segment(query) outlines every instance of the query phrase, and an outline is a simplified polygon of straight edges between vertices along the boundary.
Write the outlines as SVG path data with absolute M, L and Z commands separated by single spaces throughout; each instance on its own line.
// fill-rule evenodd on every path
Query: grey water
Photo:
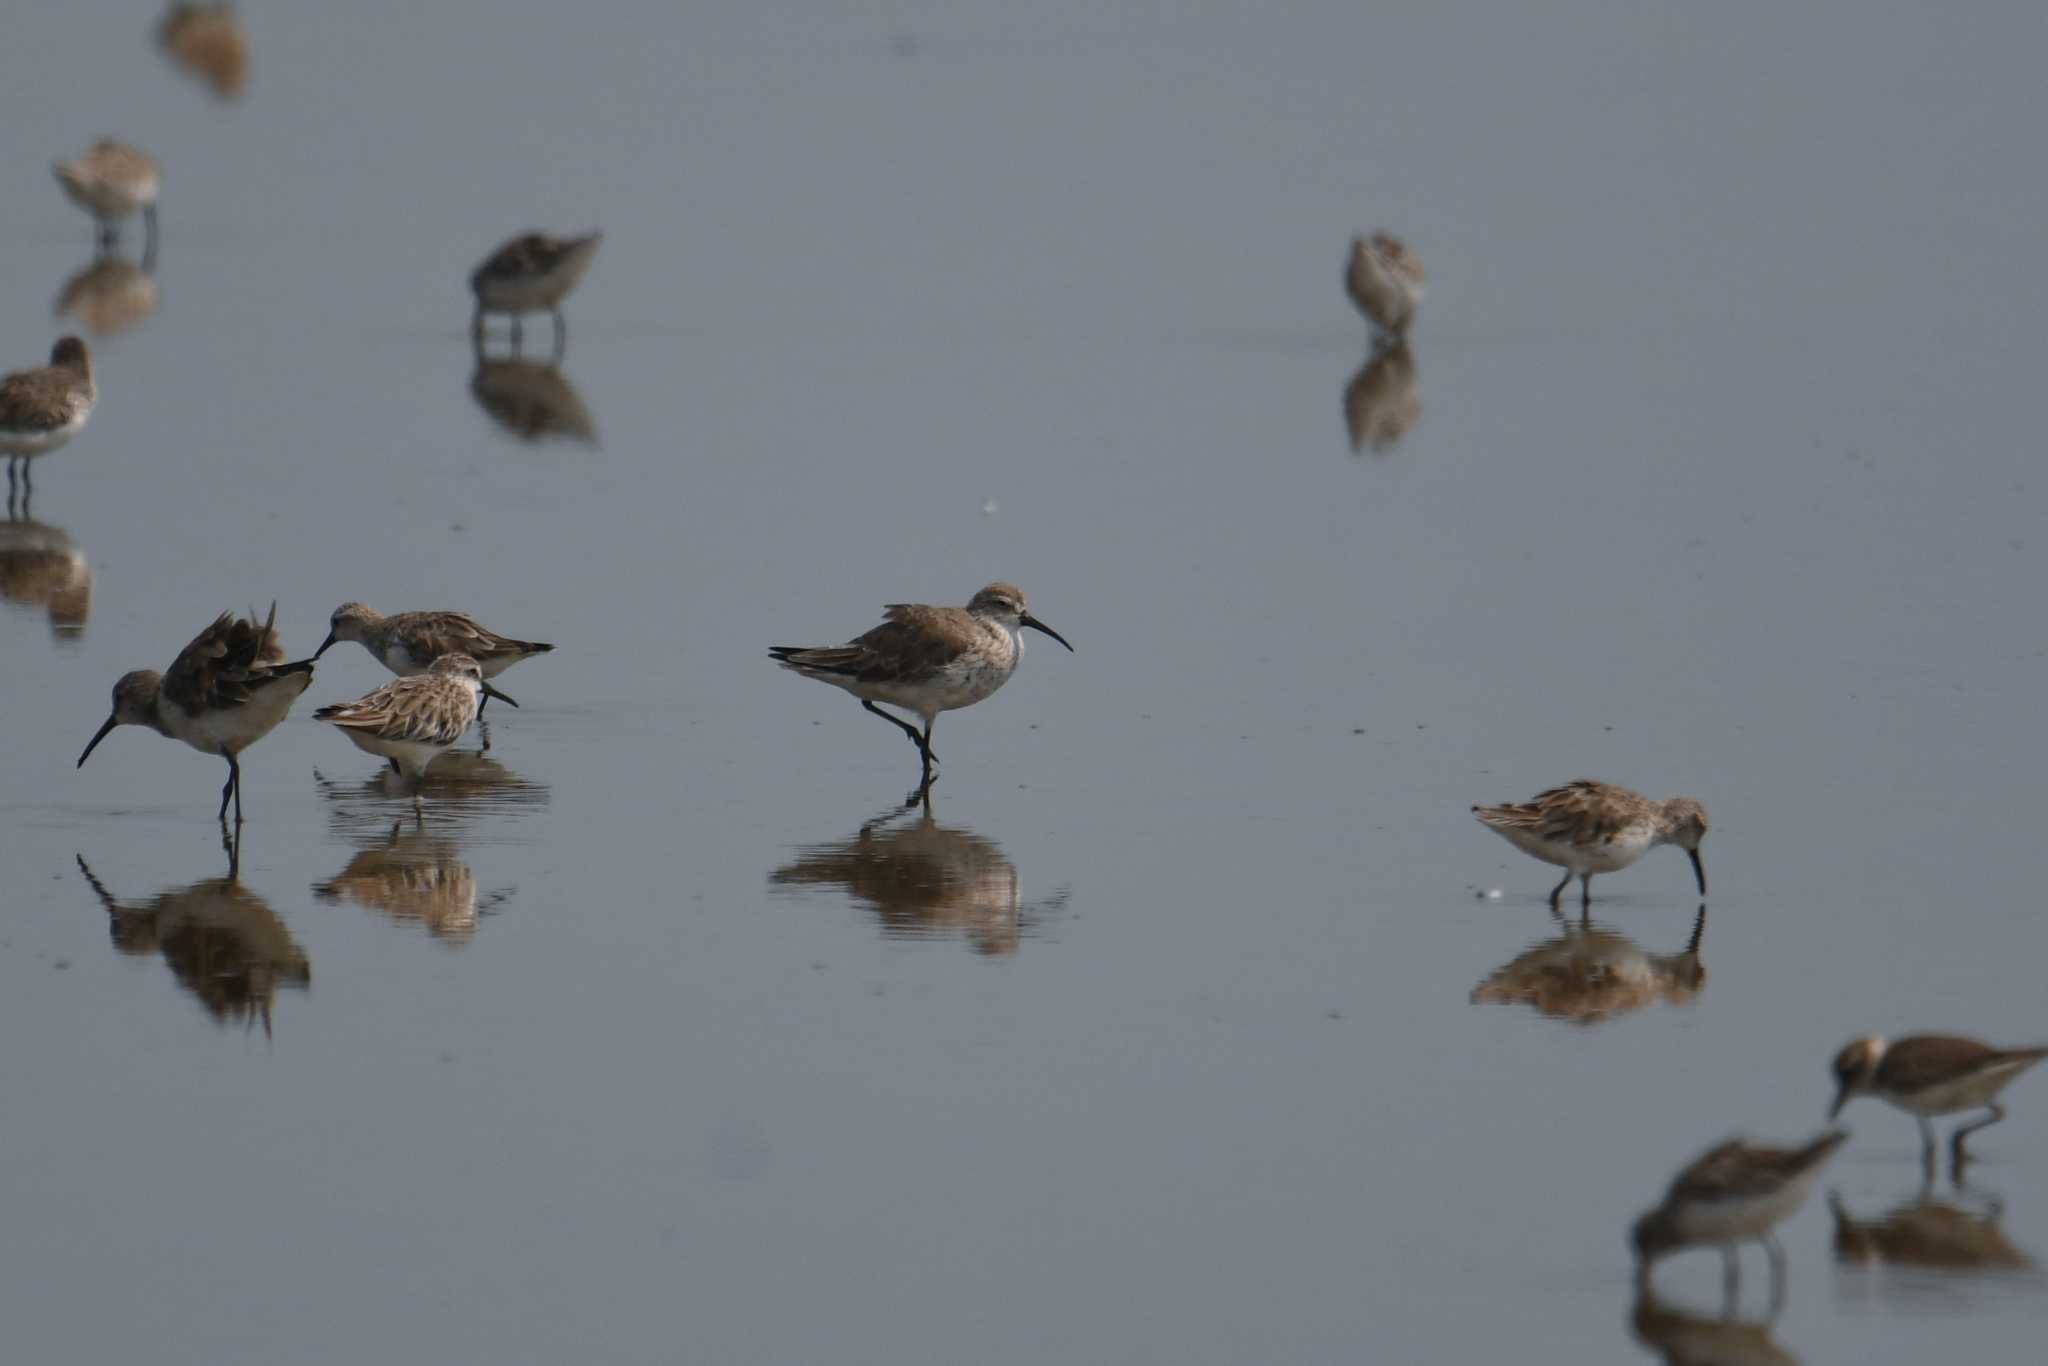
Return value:
M 1822 1127 L 1833 1050 L 1855 1033 L 1941 1029 L 2017 1044 L 2044 1038 L 2041 800 L 2043 299 L 2038 6 L 1431 6 L 1385 15 L 1354 5 L 311 5 L 246 6 L 247 85 L 222 99 L 156 50 L 152 14 L 37 5 L 14 17 L 0 62 L 0 369 L 36 365 L 64 329 L 93 341 L 101 406 L 0 535 L 0 1212 L 0 1345 L 19 1361 L 1149 1361 L 2008 1360 L 2035 1352 L 2048 1316 L 2048 1080 L 2023 1078 L 1962 1179 L 1922 1184 L 1913 1122 L 1871 1100 L 1845 1112 L 1854 1137 L 1789 1224 L 1782 1312 L 1752 1248 L 1732 1320 L 1709 1252 L 1670 1261 L 1639 1302 L 1624 1234 L 1681 1163 L 1730 1132 L 1789 1142 Z M 310 653 L 336 604 L 455 609 L 561 648 L 497 680 L 520 704 L 435 771 L 423 815 L 311 711 L 384 680 L 359 647 L 330 650 L 297 714 L 244 757 L 247 821 L 233 880 L 214 816 L 222 765 L 135 728 L 73 767 L 122 671 L 162 667 L 215 614 L 277 600 L 288 651 Z M 940 720 L 931 811 L 904 810 L 916 754 L 844 695 L 773 668 L 766 647 L 845 640 L 895 601 L 957 602 L 1000 577 L 1077 648 L 1040 641 L 1000 695 Z M 1583 774 L 1706 803 L 1707 908 L 1674 850 L 1597 882 L 1591 927 L 1551 918 L 1551 876 L 1467 814 Z M 606 232 L 553 367 L 544 318 L 472 355 L 466 272 L 525 227 Z M 94 247 L 46 167 L 110 134 L 163 162 L 160 245 L 56 307 Z M 1378 369 L 1339 282 L 1350 235 L 1399 231 L 1428 263 L 1429 293 L 1405 354 Z

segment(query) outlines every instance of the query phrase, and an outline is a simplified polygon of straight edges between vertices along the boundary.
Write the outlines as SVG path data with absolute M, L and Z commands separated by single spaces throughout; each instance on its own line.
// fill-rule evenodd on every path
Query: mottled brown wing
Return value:
M 388 623 L 395 637 L 403 642 L 408 655 L 417 666 L 424 669 L 443 654 L 460 653 L 481 660 L 491 657 L 508 646 L 518 644 L 487 630 L 465 614 L 449 612 L 402 613 Z
M 1791 1149 L 1754 1145 L 1740 1139 L 1730 1139 L 1708 1151 L 1678 1174 L 1669 1190 L 1671 1198 L 1726 1199 L 1765 1194 L 1826 1159 L 1847 1137 L 1846 1131 L 1835 1130 L 1802 1147 Z
M 473 283 L 490 281 L 519 279 L 543 273 L 559 261 L 565 250 L 565 244 L 541 233 L 527 233 L 510 240 L 494 252 L 473 274 Z
M 844 676 L 864 683 L 884 684 L 907 678 L 922 678 L 954 658 L 971 640 L 958 619 L 965 615 L 958 609 L 937 608 L 915 604 L 890 604 L 884 609 L 885 621 L 844 646 L 809 649 L 779 648 L 770 652 L 780 661 L 808 671 Z
M 63 426 L 73 415 L 65 401 L 68 391 L 67 380 L 47 369 L 9 374 L 0 379 L 0 422 L 18 431 L 45 432 Z
M 1897 1090 L 1909 1093 L 1952 1080 L 2004 1056 L 2001 1051 L 1974 1040 L 1952 1036 L 1922 1035 L 1898 1039 L 1886 1047 L 1880 1067 L 1883 1082 Z
M 278 655 L 274 625 L 276 608 L 273 602 L 268 618 L 259 625 L 253 617 L 238 620 L 232 612 L 224 613 L 183 649 L 162 682 L 162 694 L 189 714 L 235 707 L 247 702 L 257 687 L 274 677 L 271 656 Z
M 1592 780 L 1581 779 L 1538 794 L 1529 805 L 1540 813 L 1538 829 L 1545 838 L 1567 840 L 1582 846 L 1609 842 L 1626 827 L 1634 813 L 1631 801 L 1615 799 L 1622 795 L 1608 785 Z
M 363 731 L 383 739 L 449 745 L 458 742 L 471 717 L 461 705 L 463 690 L 446 679 L 430 675 L 395 679 L 356 701 L 323 706 L 314 713 L 315 719 L 349 729 Z

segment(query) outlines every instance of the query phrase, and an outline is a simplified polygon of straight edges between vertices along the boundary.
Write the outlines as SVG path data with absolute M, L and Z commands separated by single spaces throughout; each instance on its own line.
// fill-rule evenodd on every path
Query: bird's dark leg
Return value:
M 229 754 L 225 756 L 229 769 L 229 777 L 221 792 L 221 803 L 217 816 L 224 824 L 229 802 L 231 797 L 236 798 L 236 820 L 239 825 L 242 819 L 238 795 L 239 770 L 235 755 Z
M 938 763 L 936 755 L 931 746 L 931 738 L 935 720 L 935 716 L 927 721 L 920 742 L 920 750 L 928 768 Z
M 1773 1233 L 1766 1232 L 1761 1239 L 1768 1253 L 1771 1275 L 1770 1318 L 1775 1319 L 1783 1308 L 1787 1280 L 1785 1254 L 1781 1245 Z
M 1568 869 L 1560 883 L 1555 886 L 1549 896 L 1550 905 L 1554 911 L 1558 908 L 1562 894 L 1574 876 Z
M 1925 1116 L 1916 1116 L 1923 1142 L 1923 1163 L 1931 1171 L 1935 1164 L 1937 1151 L 1937 1144 L 1934 1130 L 1930 1120 Z
M 145 255 L 153 259 L 158 233 L 156 206 L 151 204 L 144 207 L 143 212 L 145 227 Z
M 388 762 L 393 773 L 398 774 L 402 779 L 404 776 L 404 771 L 397 758 L 390 758 Z
M 552 310 L 554 329 L 553 347 L 551 363 L 559 365 L 565 354 L 567 342 L 566 320 L 558 304 Z
M 1592 874 L 1589 872 L 1581 877 L 1582 887 L 1582 907 L 1589 910 L 1591 901 L 1590 890 L 1590 882 Z
M 1724 1265 L 1723 1284 L 1725 1317 L 1733 1317 L 1739 1294 L 1740 1272 L 1739 1251 L 1734 1243 L 1722 1244 Z
M 1988 1112 L 1986 1117 L 1971 1124 L 1958 1128 L 1951 1138 L 1952 1159 L 1954 1167 L 1959 1170 L 1968 1159 L 1964 1146 L 1966 1137 L 2005 1118 L 2006 1114 L 2002 1106 L 1995 1102 L 1988 1102 L 1985 1108 Z
M 488 753 L 490 749 L 490 743 L 488 726 L 481 716 L 481 704 L 476 727 L 480 740 L 480 753 Z
M 926 752 L 926 742 L 915 727 L 898 717 L 880 708 L 871 701 L 863 699 L 861 704 L 863 708 L 880 717 L 905 733 L 914 745 L 919 747 L 921 754 Z
M 515 356 L 520 353 L 522 341 L 522 315 L 516 312 L 511 315 L 511 341 L 512 351 Z

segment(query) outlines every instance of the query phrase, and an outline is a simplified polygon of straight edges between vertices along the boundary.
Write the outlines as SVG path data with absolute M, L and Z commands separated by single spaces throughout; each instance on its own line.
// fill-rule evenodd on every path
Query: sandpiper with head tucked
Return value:
M 94 217 L 102 245 L 113 242 L 119 222 L 140 211 L 144 215 L 147 240 L 153 244 L 156 233 L 156 204 L 162 179 L 156 160 L 139 150 L 110 139 L 101 139 L 82 155 L 70 161 L 53 163 L 52 171 L 67 196 Z
M 1679 796 L 1659 802 L 1613 784 L 1583 779 L 1541 792 L 1528 803 L 1472 807 L 1478 820 L 1536 859 L 1567 869 L 1565 876 L 1549 895 L 1553 909 L 1573 876 L 1582 879 L 1583 904 L 1590 904 L 1590 877 L 1624 869 L 1656 845 L 1675 844 L 1688 851 L 1702 896 L 1707 888 L 1698 846 L 1708 828 L 1703 806 L 1694 799 Z
M 996 693 L 1015 671 L 1023 655 L 1022 628 L 1045 633 L 1072 651 L 1070 643 L 1028 612 L 1022 591 L 1000 581 L 980 589 L 965 608 L 904 604 L 887 605 L 882 624 L 838 647 L 772 647 L 769 653 L 778 663 L 806 677 L 834 685 L 860 698 L 864 708 L 903 730 L 919 750 L 925 783 L 930 783 L 935 756 L 929 743 L 936 714 L 973 705 Z M 924 719 L 923 732 L 876 704 L 899 707 Z
M 538 232 L 525 233 L 502 244 L 473 271 L 470 283 L 477 302 L 472 331 L 480 340 L 485 313 L 511 314 L 514 345 L 519 339 L 521 314 L 546 310 L 552 314 L 555 330 L 555 351 L 558 356 L 566 346 L 566 324 L 559 306 L 585 272 L 602 238 L 601 231 L 578 236 L 560 237 Z
M 1774 1277 L 1782 1284 L 1783 1254 L 1771 1230 L 1801 1207 L 1818 1172 L 1847 1138 L 1847 1131 L 1833 1128 L 1799 1148 L 1782 1149 L 1752 1144 L 1739 1138 L 1726 1140 L 1684 1167 L 1673 1180 L 1660 1205 L 1638 1218 L 1631 1235 L 1640 1279 L 1646 1282 L 1655 1259 L 1691 1247 L 1720 1246 L 1731 1283 L 1736 1273 L 1736 1245 L 1744 1241 L 1761 1241 L 1770 1256 Z
M 385 616 L 358 602 L 343 603 L 330 617 L 330 632 L 313 657 L 317 658 L 336 643 L 358 641 L 391 672 L 405 678 L 425 673 L 444 655 L 463 655 L 477 663 L 486 681 L 522 661 L 555 650 L 554 644 L 513 639 L 493 632 L 466 614 L 449 611 L 414 611 Z M 485 681 L 479 711 L 494 697 L 516 708 L 520 704 Z
M 478 714 L 484 677 L 477 661 L 464 654 L 446 654 L 435 660 L 424 673 L 401 677 L 354 701 L 325 706 L 315 711 L 315 718 L 335 725 L 361 750 L 387 758 L 393 769 L 411 781 L 416 812 L 426 769 L 433 758 L 453 747 Z
M 1404 333 L 1414 318 L 1424 295 L 1424 274 L 1420 257 L 1397 237 L 1385 232 L 1376 232 L 1369 238 L 1353 237 L 1345 278 L 1346 291 L 1363 315 L 1384 332 L 1397 336 Z
M 114 686 L 112 712 L 77 760 L 80 768 L 100 742 L 120 724 L 146 726 L 205 753 L 224 757 L 231 772 L 222 792 L 219 816 L 223 821 L 232 796 L 238 825 L 243 821 L 238 754 L 274 729 L 311 682 L 314 666 L 310 659 L 285 664 L 274 626 L 276 607 L 273 602 L 268 618 L 259 625 L 252 616 L 240 620 L 225 612 L 182 650 L 168 672 L 136 671 L 124 675 Z
M 49 365 L 0 376 L 0 453 L 6 453 L 11 506 L 16 486 L 18 465 L 22 486 L 28 487 L 30 462 L 63 446 L 86 424 L 98 399 L 89 352 L 82 338 L 67 335 L 52 346 Z
M 1959 1168 L 1965 1159 L 1965 1137 L 2006 1117 L 1996 1098 L 2018 1076 L 2048 1056 L 2048 1047 L 1997 1048 L 1968 1038 L 1936 1035 L 1915 1035 L 1888 1042 L 1877 1035 L 1856 1039 L 1842 1048 L 1831 1065 L 1838 1089 L 1828 1114 L 1831 1119 L 1857 1095 L 1871 1094 L 1914 1116 L 1920 1126 L 1925 1158 L 1931 1165 L 1936 1145 L 1930 1118 L 1981 1108 L 1988 1112 L 1985 1118 L 1957 1129 L 1951 1139 L 1953 1161 Z

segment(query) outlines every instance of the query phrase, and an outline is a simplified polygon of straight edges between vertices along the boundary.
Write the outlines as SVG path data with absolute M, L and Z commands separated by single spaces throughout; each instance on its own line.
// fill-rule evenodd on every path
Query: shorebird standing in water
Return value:
M 1398 337 L 1405 333 L 1416 313 L 1424 295 L 1424 275 L 1420 257 L 1400 239 L 1386 232 L 1376 232 L 1369 238 L 1353 237 L 1345 278 L 1346 290 L 1357 307 L 1372 324 L 1391 336 Z
M 162 179 L 159 168 L 153 157 L 111 139 L 102 139 L 81 156 L 69 162 L 53 163 L 53 173 L 68 197 L 95 218 L 100 246 L 110 246 L 116 237 L 119 223 L 139 211 L 145 218 L 146 241 L 153 247 L 156 237 L 156 204 Z
M 1632 1244 L 1637 1257 L 1639 1282 L 1646 1285 L 1655 1259 L 1691 1247 L 1720 1246 L 1728 1279 L 1731 1289 L 1739 1270 L 1737 1246 L 1741 1241 L 1761 1241 L 1769 1254 L 1776 1291 L 1783 1293 L 1783 1252 L 1771 1230 L 1801 1207 L 1819 1170 L 1848 1137 L 1847 1130 L 1833 1129 L 1797 1149 L 1779 1149 L 1731 1138 L 1710 1150 L 1677 1173 L 1659 1206 L 1642 1216 L 1632 1230 Z
M 930 741 L 936 714 L 973 705 L 996 693 L 1016 670 L 1024 651 L 1021 629 L 1034 629 L 1073 649 L 1062 636 L 1029 614 L 1022 591 L 1001 581 L 980 589 L 965 608 L 904 604 L 887 605 L 882 624 L 838 647 L 772 647 L 769 653 L 778 663 L 806 677 L 834 685 L 861 699 L 862 707 L 902 730 L 919 749 L 924 785 L 930 785 L 935 758 Z M 923 731 L 877 706 L 878 702 L 900 708 L 924 719 Z
M 511 314 L 513 347 L 519 345 L 521 316 L 527 312 L 549 311 L 554 323 L 554 351 L 558 360 L 566 345 L 566 322 L 558 305 L 582 278 L 603 236 L 596 231 L 578 237 L 557 237 L 538 232 L 525 233 L 502 244 L 473 272 L 470 283 L 477 302 L 471 331 L 480 346 L 486 313 Z
M 1981 1108 L 1989 1112 L 1985 1118 L 1958 1128 L 1951 1137 L 1952 1159 L 1958 1169 L 1966 1159 L 1965 1137 L 2006 1117 L 1996 1098 L 2008 1084 L 2048 1055 L 2048 1047 L 1996 1048 L 1968 1038 L 1936 1035 L 1915 1035 L 1888 1042 L 1877 1035 L 1858 1038 L 1841 1049 L 1831 1066 L 1839 1088 L 1828 1115 L 1831 1120 L 1856 1096 L 1870 1094 L 1915 1117 L 1920 1127 L 1926 1163 L 1931 1167 L 1936 1149 L 1931 1117 Z
M 243 821 L 238 754 L 274 729 L 311 682 L 314 666 L 310 659 L 285 664 L 274 627 L 275 602 L 260 626 L 252 616 L 240 620 L 226 612 L 183 649 L 165 675 L 146 670 L 127 673 L 114 685 L 112 713 L 79 757 L 79 768 L 107 735 L 120 725 L 146 726 L 205 753 L 224 757 L 229 767 L 229 780 L 222 790 L 219 817 L 224 824 L 228 803 L 233 798 L 238 827 Z
M 88 349 L 82 338 L 67 336 L 53 344 L 49 365 L 0 376 L 0 452 L 8 456 L 9 507 L 14 508 L 18 466 L 21 487 L 30 494 L 30 462 L 63 446 L 87 423 L 98 398 Z
M 385 616 L 358 602 L 343 603 L 331 614 L 329 634 L 314 655 L 315 660 L 336 643 L 358 641 L 391 672 L 405 678 L 425 673 L 444 655 L 464 655 L 477 663 L 486 681 L 522 661 L 555 650 L 552 644 L 513 639 L 493 632 L 466 614 L 448 611 L 416 611 Z M 478 713 L 494 697 L 516 708 L 520 704 L 485 681 L 482 686 Z
M 1590 876 L 1624 869 L 1658 844 L 1675 844 L 1688 851 L 1702 897 L 1707 886 L 1698 846 L 1708 827 L 1703 805 L 1691 798 L 1676 797 L 1660 802 L 1614 784 L 1581 779 L 1540 793 L 1528 803 L 1471 807 L 1478 820 L 1536 859 L 1567 869 L 1565 876 L 1548 897 L 1554 909 L 1573 876 L 1582 879 L 1582 904 L 1590 905 Z
M 464 654 L 446 654 L 435 660 L 426 672 L 393 680 L 358 700 L 318 708 L 314 718 L 335 725 L 360 749 L 387 759 L 395 771 L 411 781 L 416 812 L 420 811 L 420 792 L 427 766 L 435 757 L 453 747 L 478 714 L 484 677 L 476 660 Z

